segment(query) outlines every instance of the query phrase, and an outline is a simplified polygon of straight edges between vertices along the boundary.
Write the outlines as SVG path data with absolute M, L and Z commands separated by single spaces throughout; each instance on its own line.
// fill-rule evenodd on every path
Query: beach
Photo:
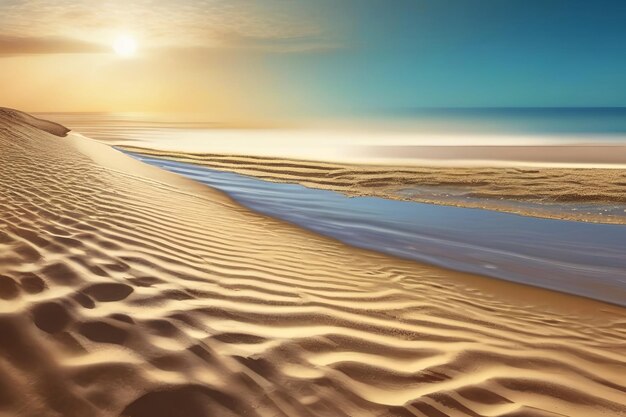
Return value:
M 40 117 L 59 122 L 88 137 L 119 149 L 153 158 L 192 164 L 211 169 L 237 173 L 276 183 L 295 183 L 311 188 L 335 191 L 350 196 L 368 196 L 433 204 L 490 210 L 544 218 L 610 224 L 626 224 L 626 137 L 623 133 L 626 111 L 622 109 L 561 109 L 455 110 L 428 112 L 404 127 L 399 122 L 368 126 L 367 121 L 354 125 L 330 127 L 236 127 L 178 114 L 92 113 L 40 113 Z M 470 116 L 480 119 L 473 124 L 464 119 Z M 514 120 L 503 122 L 501 112 Z M 431 117 L 436 117 L 438 128 L 433 128 Z M 497 127 L 477 129 L 476 125 Z
M 1 110 L 0 115 L 0 367 L 0 416 L 123 416 L 128 417 L 203 416 L 614 416 L 626 413 L 626 348 L 626 310 L 611 304 L 452 271 L 352 247 L 245 209 L 222 192 L 139 162 L 108 146 L 12 110 Z M 245 170 L 267 171 L 265 164 L 248 161 Z M 300 174 L 319 167 L 281 170 Z

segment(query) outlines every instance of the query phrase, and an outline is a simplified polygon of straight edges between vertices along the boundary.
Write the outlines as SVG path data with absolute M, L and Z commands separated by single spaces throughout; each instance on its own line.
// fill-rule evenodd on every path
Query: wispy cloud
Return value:
M 8 36 L 0 34 L 0 57 L 21 55 L 40 54 L 73 53 L 87 53 L 102 52 L 106 49 L 101 45 L 78 40 L 58 37 L 50 37 L 46 38 L 40 37 L 30 37 Z
M 234 32 L 220 32 L 212 36 L 219 41 L 219 45 L 224 48 L 252 49 L 257 50 L 280 53 L 286 53 L 309 52 L 330 50 L 341 48 L 341 44 L 319 33 L 310 34 L 269 36 L 250 35 Z
M 322 23 L 307 16 L 300 2 L 273 0 L 246 1 L 242 0 L 102 0 L 96 2 L 89 0 L 1 0 L 0 5 L 0 35 L 8 39 L 2 49 L 7 50 L 21 45 L 15 39 L 24 39 L 21 43 L 29 53 L 45 53 L 33 51 L 90 51 L 91 47 L 80 43 L 108 45 L 121 31 L 131 33 L 147 48 L 173 47 L 188 48 L 245 48 L 275 52 L 301 52 L 333 48 L 338 46 Z M 79 38 L 82 42 L 74 42 L 70 40 Z

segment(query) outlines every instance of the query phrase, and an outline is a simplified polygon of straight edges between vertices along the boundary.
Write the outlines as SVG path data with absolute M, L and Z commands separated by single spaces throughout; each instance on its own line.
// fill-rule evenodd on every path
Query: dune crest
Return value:
M 20 123 L 29 125 L 38 129 L 52 134 L 56 136 L 63 137 L 71 130 L 57 123 L 41 119 L 24 112 L 17 110 L 8 108 L 0 107 L 0 117 L 6 121 L 16 123 Z
M 390 416 L 613 416 L 626 414 L 626 310 L 607 304 L 448 271 L 353 248 L 246 210 L 220 192 L 136 161 L 107 146 L 72 133 L 63 138 L 63 130 L 4 109 L 0 112 L 0 417 L 48 417 L 120 416 L 129 417 L 289 416 L 293 417 Z

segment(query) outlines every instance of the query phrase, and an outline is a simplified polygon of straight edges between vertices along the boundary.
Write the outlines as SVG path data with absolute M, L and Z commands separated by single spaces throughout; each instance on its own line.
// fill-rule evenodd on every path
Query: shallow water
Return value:
M 128 153 L 137 159 L 190 178 L 226 192 L 241 204 L 261 213 L 291 222 L 302 227 L 337 239 L 354 246 L 454 269 L 589 297 L 626 306 L 626 226 L 586 223 L 535 218 L 484 210 L 433 205 L 369 197 L 350 197 L 331 191 L 307 188 L 300 185 L 269 182 L 237 174 L 213 170 L 190 164 Z

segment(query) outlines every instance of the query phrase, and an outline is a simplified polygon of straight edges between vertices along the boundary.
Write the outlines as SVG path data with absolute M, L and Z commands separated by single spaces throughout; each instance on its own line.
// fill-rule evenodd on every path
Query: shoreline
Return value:
M 335 191 L 350 196 L 368 196 L 432 204 L 497 211 L 532 217 L 609 224 L 626 224 L 626 171 L 606 168 L 581 168 L 445 167 L 371 165 L 328 162 L 320 162 L 256 156 L 181 153 L 129 146 L 115 146 L 121 149 L 153 157 L 195 164 L 218 170 L 256 177 L 265 181 L 300 184 L 308 187 Z
M 617 269 L 626 267 L 618 254 L 622 249 L 618 242 L 626 240 L 626 230 L 620 226 L 589 223 L 547 219 L 484 210 L 445 206 L 427 207 L 421 203 L 370 197 L 366 200 L 351 198 L 333 191 L 308 188 L 298 184 L 284 183 L 272 183 L 253 177 L 230 172 L 213 170 L 202 166 L 123 152 L 133 158 L 224 192 L 247 209 L 293 225 L 297 227 L 357 248 L 364 248 L 387 256 L 494 279 L 556 291 L 625 307 L 626 292 L 616 279 Z M 559 251 L 563 239 L 571 240 L 566 253 Z M 595 247 L 595 254 L 587 254 L 588 247 Z M 500 233 L 488 230 L 496 224 Z M 587 258 L 585 263 L 577 263 L 583 257 Z M 474 231 L 483 229 L 483 233 L 477 235 Z M 599 282 L 604 284 L 594 288 L 593 284 Z M 613 265 L 603 269 L 602 263 Z M 538 252 L 532 248 L 545 248 Z

